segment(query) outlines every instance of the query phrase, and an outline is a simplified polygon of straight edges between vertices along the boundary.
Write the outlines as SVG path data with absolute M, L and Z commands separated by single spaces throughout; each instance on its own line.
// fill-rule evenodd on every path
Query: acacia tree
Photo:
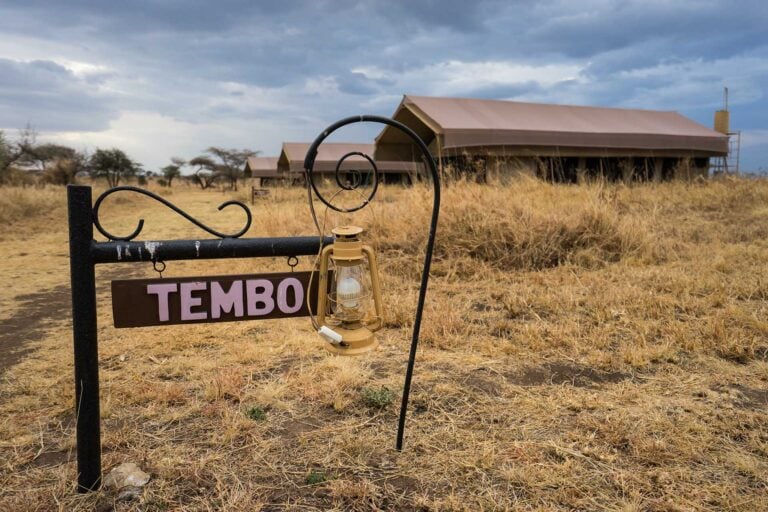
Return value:
M 233 190 L 237 190 L 237 180 L 244 176 L 244 171 L 245 163 L 249 157 L 255 156 L 260 152 L 246 149 L 228 149 L 217 147 L 209 147 L 204 151 L 219 161 L 215 163 L 215 173 L 220 175 L 230 182 L 230 186 Z M 203 157 L 211 161 L 211 158 Z
M 65 185 L 73 183 L 77 173 L 87 170 L 88 156 L 70 147 L 51 143 L 33 146 L 29 149 L 27 155 L 23 158 L 24 162 L 36 166 L 43 174 L 43 178 L 46 182 L 61 185 Z
M 12 142 L 8 141 L 2 131 L 0 131 L 0 183 L 6 182 L 9 178 L 11 168 L 15 165 L 21 163 L 26 163 L 36 142 L 36 132 L 29 125 L 26 128 L 20 131 L 19 136 L 16 141 Z
M 172 163 L 162 168 L 162 172 L 165 179 L 168 187 L 171 187 L 173 179 L 181 175 L 181 168 L 187 163 L 184 159 L 177 157 L 172 157 L 171 160 Z
M 189 160 L 189 165 L 197 167 L 197 169 L 191 177 L 192 181 L 198 185 L 204 190 L 212 186 L 214 183 L 220 176 L 217 172 L 217 165 L 213 160 L 206 156 L 199 156 Z
M 47 165 L 44 176 L 44 180 L 49 183 L 60 185 L 67 185 L 75 182 L 75 178 L 78 173 L 88 170 L 88 157 L 86 153 L 75 151 L 69 158 L 59 158 Z
M 0 184 L 5 180 L 5 175 L 8 168 L 10 167 L 11 163 L 9 163 L 12 157 L 12 150 L 10 145 L 6 139 L 3 131 L 0 131 Z
M 25 157 L 25 161 L 29 162 L 43 172 L 46 172 L 50 166 L 58 160 L 67 159 L 73 159 L 77 152 L 72 148 L 58 144 L 48 143 L 30 147 L 28 153 Z
M 113 187 L 117 186 L 122 178 L 135 175 L 141 166 L 134 162 L 121 150 L 113 148 L 107 150 L 99 149 L 92 155 L 89 161 L 90 172 L 93 177 L 105 177 L 109 186 Z

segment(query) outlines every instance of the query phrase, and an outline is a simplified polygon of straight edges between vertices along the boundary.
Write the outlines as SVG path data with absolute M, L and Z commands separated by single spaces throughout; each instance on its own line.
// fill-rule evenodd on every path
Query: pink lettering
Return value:
M 153 284 L 147 285 L 147 294 L 157 294 L 158 300 L 158 311 L 159 321 L 164 322 L 169 321 L 169 309 L 168 298 L 170 293 L 177 293 L 177 284 L 173 283 L 168 284 Z
M 297 278 L 286 278 L 279 283 L 277 290 L 277 304 L 280 311 L 286 314 L 291 314 L 295 313 L 301 309 L 304 297 L 302 284 Z M 294 292 L 294 306 L 288 306 L 287 301 L 287 295 L 288 288 L 293 288 Z
M 211 318 L 216 319 L 221 317 L 221 313 L 229 313 L 234 310 L 234 317 L 242 317 L 244 309 L 243 304 L 243 292 L 242 281 L 233 281 L 228 292 L 224 292 L 220 284 L 216 281 L 211 281 Z
M 275 304 L 272 294 L 274 290 L 272 282 L 266 279 L 246 280 L 246 289 L 247 311 L 248 316 L 261 316 L 270 314 L 274 310 Z M 262 290 L 259 292 L 256 290 Z
M 207 283 L 203 282 L 187 282 L 185 283 L 180 283 L 181 313 L 181 321 L 198 320 L 203 320 L 207 319 L 207 312 L 192 312 L 192 308 L 200 306 L 202 303 L 202 298 L 192 296 L 192 292 L 196 291 L 207 290 Z

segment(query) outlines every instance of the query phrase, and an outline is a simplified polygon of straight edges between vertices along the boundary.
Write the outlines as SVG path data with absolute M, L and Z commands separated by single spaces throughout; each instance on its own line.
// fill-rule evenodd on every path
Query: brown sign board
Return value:
M 311 271 L 262 274 L 127 280 L 114 280 L 111 285 L 114 326 L 118 328 L 201 323 L 224 322 L 308 316 L 307 293 L 311 305 L 316 306 L 319 276 L 315 273 L 309 290 Z

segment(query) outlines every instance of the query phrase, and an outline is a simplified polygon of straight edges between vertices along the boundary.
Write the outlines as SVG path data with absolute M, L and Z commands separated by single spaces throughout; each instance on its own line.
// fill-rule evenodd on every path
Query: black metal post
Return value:
M 95 280 L 95 264 L 91 254 L 93 239 L 92 197 L 90 187 L 78 186 L 69 186 L 67 190 L 68 198 L 68 209 L 73 331 L 74 337 L 74 358 L 78 488 L 79 493 L 97 490 L 101 484 L 101 463 L 97 320 Z

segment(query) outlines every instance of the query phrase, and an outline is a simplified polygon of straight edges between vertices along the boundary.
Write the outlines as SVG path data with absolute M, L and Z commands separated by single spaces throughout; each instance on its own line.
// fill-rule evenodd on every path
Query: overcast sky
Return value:
M 731 127 L 742 131 L 742 170 L 768 169 L 768 8 L 763 0 L 601 0 L 473 1 L 448 0 L 182 1 L 164 0 L 129 2 L 24 0 L 0 2 L 0 127 L 10 136 L 29 123 L 42 137 L 78 148 L 119 147 L 151 171 L 168 164 L 170 156 L 193 157 L 210 145 L 261 150 L 264 155 L 277 155 L 282 141 L 311 141 L 325 126 L 342 117 L 361 113 L 392 115 L 403 94 L 493 98 L 566 104 L 674 110 L 712 127 L 713 111 L 723 106 L 723 86 L 730 87 Z M 375 130 L 357 130 L 339 134 L 351 140 L 370 141 Z

